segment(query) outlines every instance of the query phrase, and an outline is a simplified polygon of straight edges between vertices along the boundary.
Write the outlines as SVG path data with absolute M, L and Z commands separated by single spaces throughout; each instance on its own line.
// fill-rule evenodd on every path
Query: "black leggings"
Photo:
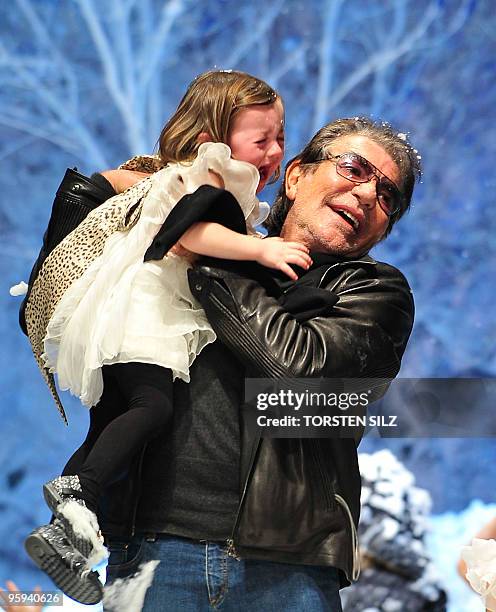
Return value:
M 104 389 L 100 402 L 90 410 L 90 427 L 86 438 L 82 445 L 70 458 L 63 471 L 63 475 L 78 475 L 82 484 L 83 496 L 89 508 L 96 512 L 97 501 L 102 489 L 111 483 L 129 467 L 133 458 L 147 442 L 160 433 L 171 419 L 173 413 L 172 396 L 172 373 L 168 370 L 155 364 L 133 363 L 108 365 L 103 368 Z

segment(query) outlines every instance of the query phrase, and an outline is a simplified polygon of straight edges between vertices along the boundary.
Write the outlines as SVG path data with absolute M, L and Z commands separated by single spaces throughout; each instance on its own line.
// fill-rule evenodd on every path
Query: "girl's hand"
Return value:
M 138 182 L 150 176 L 151 174 L 128 170 L 121 170 L 118 169 L 114 170 L 109 170 L 100 173 L 110 182 L 116 193 L 121 193 Z
M 308 269 L 313 262 L 309 255 L 309 249 L 301 243 L 285 241 L 283 238 L 275 237 L 259 240 L 259 253 L 256 259 L 257 262 L 267 267 L 281 270 L 283 272 L 293 280 L 297 280 L 298 276 L 288 264 L 295 264 L 304 269 Z
M 222 176 L 213 170 L 209 169 L 209 184 L 212 186 L 219 188 L 224 189 L 225 185 Z

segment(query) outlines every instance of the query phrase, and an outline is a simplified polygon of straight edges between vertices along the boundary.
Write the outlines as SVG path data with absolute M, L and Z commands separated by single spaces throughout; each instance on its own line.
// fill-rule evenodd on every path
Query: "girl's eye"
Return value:
M 258 141 L 257 139 L 256 144 L 263 144 L 265 143 L 267 139 L 265 138 L 259 140 Z

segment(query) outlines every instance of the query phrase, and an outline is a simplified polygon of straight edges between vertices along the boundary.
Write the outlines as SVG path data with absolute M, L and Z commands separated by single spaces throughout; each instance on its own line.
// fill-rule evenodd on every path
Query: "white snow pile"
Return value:
M 484 607 L 480 599 L 462 579 L 457 572 L 457 562 L 461 555 L 464 546 L 468 545 L 477 532 L 496 515 L 496 504 L 485 504 L 479 500 L 473 500 L 471 504 L 461 512 L 449 512 L 430 516 L 430 529 L 426 537 L 426 546 L 434 565 L 440 574 L 443 585 L 448 594 L 449 606 L 449 612 L 484 612 Z
M 485 607 L 492 612 L 496 612 L 496 541 L 493 539 L 485 540 L 487 539 L 474 538 L 471 545 L 463 548 L 460 555 L 467 565 L 466 577 L 473 589 L 482 596 Z
M 431 508 L 431 497 L 426 490 L 416 487 L 414 476 L 389 450 L 385 449 L 373 454 L 359 453 L 359 464 L 363 483 L 361 503 L 362 507 L 359 529 L 361 551 L 379 567 L 388 567 L 391 571 L 407 578 L 403 591 L 391 583 L 391 592 L 380 608 L 389 611 L 401 610 L 409 600 L 417 596 L 433 602 L 438 600 L 441 587 L 439 577 L 430 560 L 425 544 L 425 536 L 428 530 L 428 521 Z
M 23 281 L 21 281 L 21 282 L 11 287 L 9 291 L 10 295 L 15 297 L 24 295 L 27 293 L 28 287 L 27 283 Z
M 146 593 L 152 582 L 156 568 L 160 562 L 156 560 L 141 564 L 138 570 L 133 576 L 123 579 L 117 579 L 109 585 L 104 587 L 103 605 L 106 612 L 140 612 L 142 609 Z

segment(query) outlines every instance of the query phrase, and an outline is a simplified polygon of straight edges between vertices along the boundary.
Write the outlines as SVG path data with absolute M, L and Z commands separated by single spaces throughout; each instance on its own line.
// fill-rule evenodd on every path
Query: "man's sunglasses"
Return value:
M 349 152 L 327 158 L 336 163 L 336 170 L 339 175 L 346 179 L 355 183 L 365 183 L 376 177 L 376 191 L 377 201 L 386 215 L 391 216 L 398 212 L 401 209 L 404 202 L 404 198 L 397 186 L 387 177 L 364 157 L 352 152 Z

